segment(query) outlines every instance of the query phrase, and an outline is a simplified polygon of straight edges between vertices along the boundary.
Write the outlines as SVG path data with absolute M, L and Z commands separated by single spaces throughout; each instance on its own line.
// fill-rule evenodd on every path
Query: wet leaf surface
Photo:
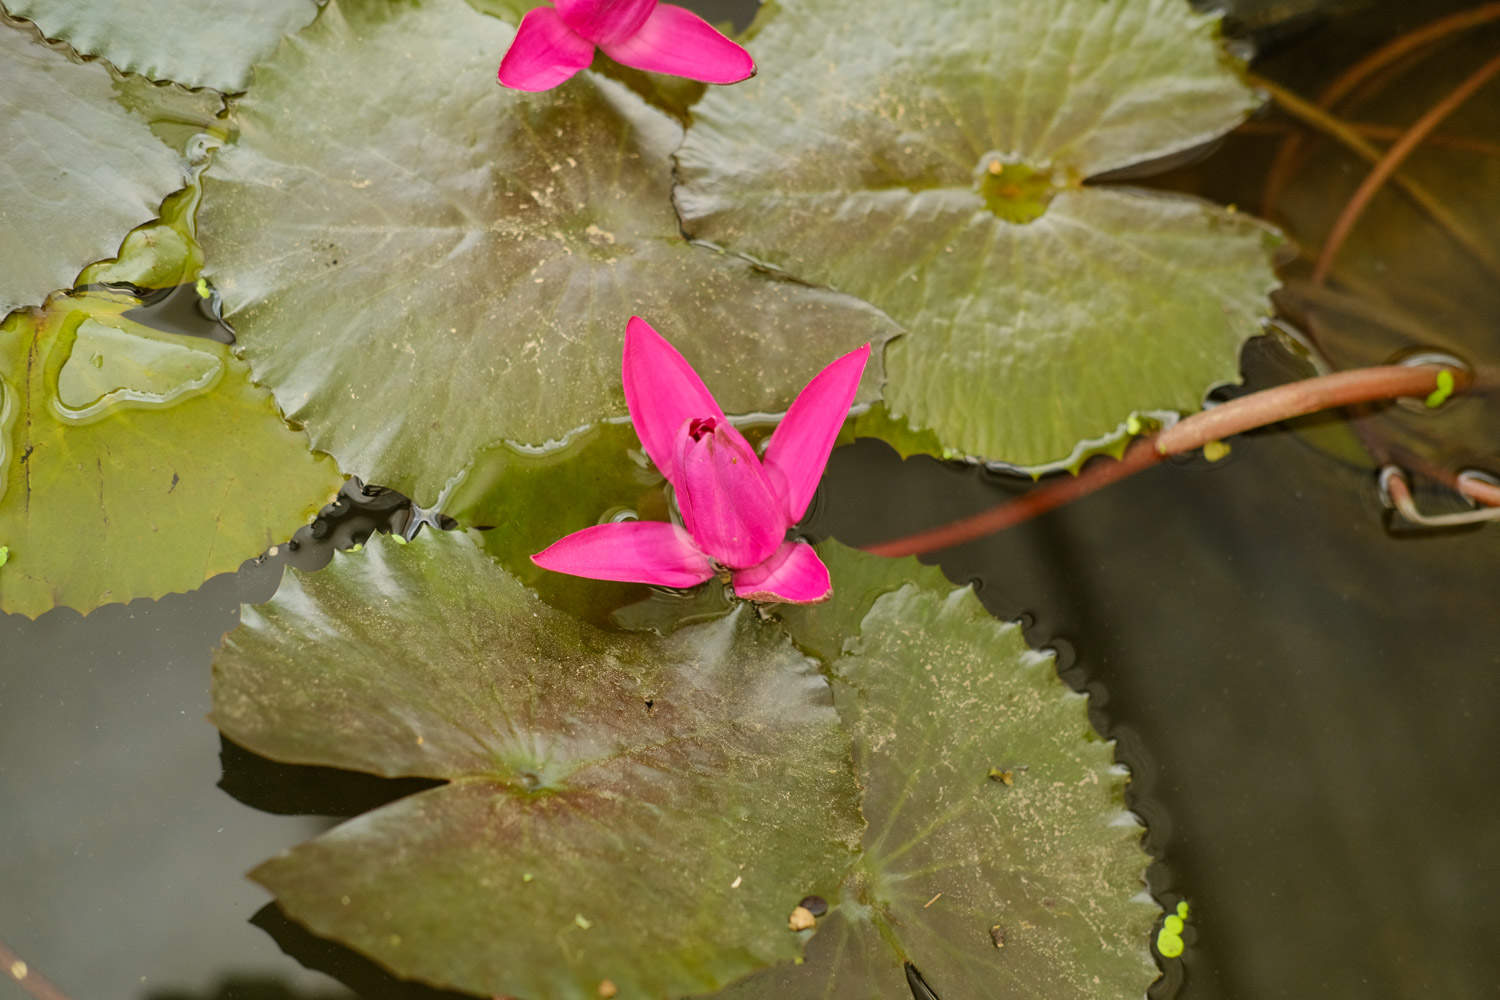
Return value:
M 886 403 L 894 416 L 936 434 L 946 452 L 1036 468 L 1068 466 L 1121 438 L 1131 413 L 1196 409 L 1213 384 L 1236 381 L 1236 352 L 1269 308 L 1271 232 L 1249 219 L 1196 200 L 1083 184 L 1085 179 L 1189 150 L 1230 129 L 1256 102 L 1218 47 L 1213 22 L 1177 0 L 991 2 L 968 0 L 939 9 L 896 1 L 854 4 L 840 0 L 785 0 L 765 7 L 750 46 L 762 72 L 741 86 L 713 90 L 698 104 L 682 151 L 677 202 L 690 234 L 875 303 L 910 331 L 887 350 Z
M 1159 911 L 1144 893 L 1141 828 L 1123 806 L 1125 772 L 1113 763 L 1113 744 L 1099 741 L 1088 724 L 1085 696 L 1072 692 L 1057 678 L 1052 657 L 1027 648 L 1016 625 L 995 622 L 967 589 L 952 589 L 936 569 L 918 568 L 913 560 L 885 561 L 826 543 L 822 549 L 849 597 L 824 612 L 836 619 L 868 605 L 859 632 L 832 667 L 836 703 L 854 738 L 868 828 L 862 858 L 851 872 L 832 914 L 820 922 L 805 963 L 760 975 L 723 994 L 730 998 L 906 996 L 905 962 L 912 962 L 942 1000 L 1008 997 L 1083 998 L 1142 995 L 1157 973 L 1148 951 L 1148 933 Z M 822 626 L 815 608 L 789 624 L 795 635 Z M 923 581 L 899 585 L 900 573 Z M 870 603 L 870 594 L 883 586 L 889 591 Z
M 82 54 L 102 56 L 121 70 L 137 73 L 154 80 L 169 80 L 191 87 L 210 87 L 226 93 L 244 90 L 249 83 L 250 65 L 273 50 L 281 37 L 309 24 L 319 8 L 314 0 L 154 0 L 149 8 L 106 0 L 6 0 L 9 13 L 34 21 L 49 38 L 62 39 Z
M 214 278 L 250 363 L 286 409 L 344 468 L 429 504 L 480 448 L 503 441 L 540 447 L 605 417 L 625 415 L 618 361 L 627 317 L 641 314 L 683 351 L 730 412 L 781 411 L 827 358 L 896 332 L 889 319 L 856 300 L 763 275 L 744 262 L 685 242 L 670 202 L 671 153 L 681 139 L 679 125 L 618 85 L 587 72 L 554 91 L 532 96 L 499 88 L 492 77 L 512 29 L 456 0 L 414 6 L 354 0 L 330 3 L 315 24 L 277 52 L 235 112 L 242 138 L 217 156 L 206 178 L 201 230 Z M 872 397 L 882 375 L 871 365 L 864 398 Z
M 268 393 L 250 384 L 247 366 L 216 341 L 155 331 L 121 315 L 137 304 L 128 296 L 85 294 L 54 299 L 46 309 L 15 313 L 0 329 L 0 542 L 9 547 L 11 557 L 0 573 L 0 610 L 34 616 L 61 604 L 86 612 L 102 604 L 187 590 L 286 539 L 338 489 L 340 478 L 332 462 L 308 452 L 306 438 L 282 422 Z
M 400 776 L 451 778 L 443 787 L 404 798 L 265 863 L 253 873 L 288 914 L 314 931 L 349 944 L 404 976 L 480 994 L 592 998 L 606 977 L 625 995 L 665 997 L 712 990 L 754 969 L 798 955 L 802 941 L 786 928 L 787 914 L 804 894 L 833 892 L 860 833 L 853 775 L 826 681 L 777 628 L 744 607 L 733 616 L 679 630 L 668 638 L 606 633 L 547 607 L 461 534 L 426 533 L 404 548 L 385 538 L 313 575 L 290 572 L 269 604 L 244 610 L 242 627 L 228 636 L 215 664 L 214 720 L 237 743 L 274 759 Z
M 644 585 L 594 580 L 542 570 L 529 557 L 566 535 L 604 521 L 633 516 L 641 520 L 670 520 L 665 480 L 646 458 L 630 423 L 610 423 L 582 432 L 561 448 L 540 455 L 503 444 L 482 450 L 471 465 L 445 490 L 436 507 L 466 527 L 477 528 L 476 539 L 505 569 L 555 607 L 603 626 L 613 610 L 646 598 L 652 589 Z
M 83 266 L 114 255 L 127 231 L 156 217 L 158 203 L 184 183 L 184 163 L 172 141 L 152 133 L 167 121 L 201 116 L 219 104 L 216 95 L 193 95 L 174 88 L 157 88 L 121 78 L 100 63 L 80 63 L 60 48 L 41 44 L 31 29 L 0 20 L 0 64 L 5 67 L 4 87 L 0 87 L 0 144 L 7 152 L 0 170 L 0 317 L 19 307 L 41 304 L 52 291 L 70 287 Z

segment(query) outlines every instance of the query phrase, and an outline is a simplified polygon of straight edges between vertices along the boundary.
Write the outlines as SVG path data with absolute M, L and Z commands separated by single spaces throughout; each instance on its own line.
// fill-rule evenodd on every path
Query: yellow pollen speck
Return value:
M 1202 451 L 1204 458 L 1210 462 L 1217 462 L 1228 456 L 1231 450 L 1230 445 L 1222 441 L 1209 441 L 1203 446 Z
M 1443 369 L 1436 375 L 1436 389 L 1425 398 L 1425 406 L 1430 409 L 1436 408 L 1446 401 L 1453 392 L 1455 385 L 1453 374 L 1448 369 Z

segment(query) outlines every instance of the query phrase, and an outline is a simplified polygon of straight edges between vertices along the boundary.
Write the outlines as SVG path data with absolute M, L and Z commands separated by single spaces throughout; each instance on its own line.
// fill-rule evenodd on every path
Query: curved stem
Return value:
M 1317 107 L 1324 109 L 1330 108 L 1346 96 L 1368 77 L 1409 54 L 1448 35 L 1500 18 L 1500 2 L 1491 2 L 1467 11 L 1461 11 L 1436 20 L 1394 39 L 1349 67 L 1318 96 Z M 1269 169 L 1261 201 L 1261 215 L 1269 216 L 1294 171 L 1301 142 L 1300 136 L 1292 135 L 1283 143 Z
M 1361 214 L 1375 193 L 1407 157 L 1436 126 L 1500 71 L 1500 55 L 1496 55 L 1475 71 L 1441 101 L 1428 110 L 1386 153 L 1353 195 L 1336 221 L 1322 250 L 1313 273 L 1313 283 L 1321 283 L 1331 267 L 1333 260 Z
M 893 540 L 863 547 L 865 551 L 881 556 L 898 557 L 939 550 L 999 531 L 1045 513 L 1158 463 L 1165 457 L 1155 449 L 1147 438 L 1132 443 L 1119 461 L 1093 462 L 1078 475 L 1056 480 L 980 513 L 931 529 Z
M 1190 416 L 1155 436 L 1135 440 L 1118 461 L 1094 462 L 1076 476 L 1055 480 L 980 513 L 904 537 L 863 547 L 865 551 L 893 558 L 944 549 L 1007 528 L 1064 505 L 1154 465 L 1170 455 L 1185 452 L 1233 434 L 1326 409 L 1405 396 L 1427 396 L 1437 387 L 1439 371 L 1451 372 L 1456 393 L 1468 389 L 1473 382 L 1467 372 L 1438 365 L 1403 365 L 1351 370 L 1299 381 L 1251 393 Z
M 1357 130 L 1333 115 L 1274 82 L 1252 74 L 1252 82 L 1258 87 L 1267 91 L 1282 110 L 1300 121 L 1338 141 L 1350 150 L 1374 165 L 1380 164 L 1386 155 L 1361 137 Z M 1500 276 L 1500 260 L 1485 241 L 1471 231 L 1461 218 L 1424 187 L 1402 175 L 1398 174 L 1390 179 L 1457 242 L 1496 274 Z
M 37 1000 L 70 1000 L 63 992 L 39 973 L 32 968 L 2 942 L 0 942 L 0 975 L 7 976 Z
M 1290 383 L 1249 394 L 1195 414 L 1160 433 L 1156 439 L 1157 450 L 1166 455 L 1182 453 L 1248 430 L 1331 408 L 1408 396 L 1425 396 L 1434 390 L 1438 372 L 1445 370 L 1452 372 L 1456 392 L 1468 387 L 1468 373 L 1438 365 L 1392 365 L 1350 370 Z

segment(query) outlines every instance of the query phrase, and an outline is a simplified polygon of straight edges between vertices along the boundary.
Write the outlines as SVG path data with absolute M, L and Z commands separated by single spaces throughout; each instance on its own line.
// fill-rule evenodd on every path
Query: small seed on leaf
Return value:
M 816 922 L 815 916 L 805 907 L 799 905 L 792 911 L 788 921 L 789 930 L 798 931 L 812 928 Z

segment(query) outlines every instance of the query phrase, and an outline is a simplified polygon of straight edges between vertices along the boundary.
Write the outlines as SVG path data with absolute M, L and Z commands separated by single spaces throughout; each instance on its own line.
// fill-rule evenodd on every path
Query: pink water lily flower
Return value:
M 540 567 L 579 576 L 681 588 L 697 585 L 728 569 L 737 596 L 760 601 L 814 603 L 831 594 L 830 573 L 809 544 L 785 539 L 789 528 L 801 519 L 814 494 L 836 438 L 852 402 L 870 352 L 868 344 L 832 362 L 805 387 L 773 433 L 762 460 L 724 414 L 689 363 L 645 321 L 633 316 L 628 323 L 623 352 L 622 379 L 630 415 L 645 451 L 673 487 L 682 524 L 638 521 L 601 524 L 570 534 L 531 558 Z
M 555 0 L 555 7 L 541 6 L 525 14 L 511 47 L 504 56 L 497 75 L 504 86 L 527 91 L 542 91 L 556 86 L 591 64 L 596 46 L 620 64 L 647 71 L 668 74 L 716 84 L 734 83 L 754 75 L 756 67 L 748 52 L 688 9 L 654 0 Z

